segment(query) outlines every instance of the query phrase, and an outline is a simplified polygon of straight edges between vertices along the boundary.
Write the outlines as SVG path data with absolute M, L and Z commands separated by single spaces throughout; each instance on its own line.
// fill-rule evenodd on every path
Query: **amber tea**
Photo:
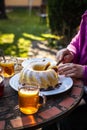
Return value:
M 19 105 L 20 111 L 24 113 L 25 114 L 32 114 L 37 112 L 38 110 L 39 95 L 39 89 L 38 88 L 34 86 L 35 87 L 30 86 L 29 87 L 25 87 L 19 88 L 18 94 L 19 96 Z
M 5 62 L 1 61 L 0 64 L 0 66 L 2 70 L 2 75 L 5 77 L 10 77 L 14 75 L 14 62 L 8 61 L 9 62 Z
M 19 85 L 18 90 L 19 103 L 19 107 L 20 111 L 24 113 L 25 114 L 33 114 L 37 112 L 39 108 L 40 107 L 45 104 L 46 100 L 46 97 L 44 95 L 40 95 L 39 91 L 40 87 L 39 84 L 31 83 L 33 84 L 29 84 Z M 43 100 L 43 101 L 41 104 L 39 98 L 41 96 Z

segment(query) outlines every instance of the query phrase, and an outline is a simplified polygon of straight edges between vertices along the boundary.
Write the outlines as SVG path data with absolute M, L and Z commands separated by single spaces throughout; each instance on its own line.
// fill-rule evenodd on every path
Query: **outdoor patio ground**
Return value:
M 44 42 L 37 41 L 33 41 L 32 43 L 32 47 L 30 48 L 29 52 L 28 56 L 29 54 L 29 57 L 35 57 L 40 58 L 45 57 L 50 58 L 54 60 L 56 60 L 56 56 L 57 50 L 52 48 L 47 47 L 46 43 Z

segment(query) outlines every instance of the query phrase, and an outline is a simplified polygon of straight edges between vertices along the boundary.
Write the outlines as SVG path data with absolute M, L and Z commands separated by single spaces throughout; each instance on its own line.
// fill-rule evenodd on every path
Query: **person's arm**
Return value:
M 78 63 L 79 55 L 79 38 L 80 32 L 78 32 L 78 34 L 72 39 L 70 43 L 67 47 L 68 50 L 73 53 L 74 57 L 73 61 L 74 63 Z
M 72 61 L 73 59 L 73 55 L 67 48 L 63 48 L 65 49 L 60 49 L 62 50 L 58 51 L 56 57 L 57 61 L 57 65 L 59 65 L 61 63 L 68 63 Z

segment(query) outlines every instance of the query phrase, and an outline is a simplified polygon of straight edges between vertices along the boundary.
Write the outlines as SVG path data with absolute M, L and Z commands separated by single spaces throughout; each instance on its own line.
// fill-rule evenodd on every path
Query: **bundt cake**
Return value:
M 42 61 L 44 62 L 40 62 L 32 63 L 26 67 L 21 70 L 19 79 L 19 83 L 25 84 L 26 83 L 32 84 L 31 83 L 31 82 L 35 82 L 40 84 L 40 88 L 42 88 L 46 89 L 50 87 L 54 88 L 56 87 L 58 83 L 58 79 L 57 66 L 51 66 L 50 62 L 48 62 Z

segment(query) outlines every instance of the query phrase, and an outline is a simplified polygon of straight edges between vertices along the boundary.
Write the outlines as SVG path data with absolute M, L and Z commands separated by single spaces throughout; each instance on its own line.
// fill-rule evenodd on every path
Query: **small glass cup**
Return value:
M 4 76 L 3 78 L 0 74 L 0 96 L 1 98 L 4 94 Z
M 15 72 L 14 65 L 15 67 L 15 63 L 12 57 L 6 58 L 6 61 L 5 61 L 2 59 L 0 59 L 0 65 L 1 73 L 3 77 L 8 78 L 13 76 Z
M 27 114 L 33 114 L 37 112 L 40 106 L 45 104 L 46 100 L 45 96 L 44 95 L 40 95 L 39 93 L 39 89 L 40 89 L 39 85 L 35 83 L 31 83 L 33 84 L 27 84 L 21 85 L 18 87 L 18 91 L 19 103 L 19 108 L 22 113 Z M 40 102 L 40 96 L 41 96 L 43 100 L 42 104 L 38 103 Z

